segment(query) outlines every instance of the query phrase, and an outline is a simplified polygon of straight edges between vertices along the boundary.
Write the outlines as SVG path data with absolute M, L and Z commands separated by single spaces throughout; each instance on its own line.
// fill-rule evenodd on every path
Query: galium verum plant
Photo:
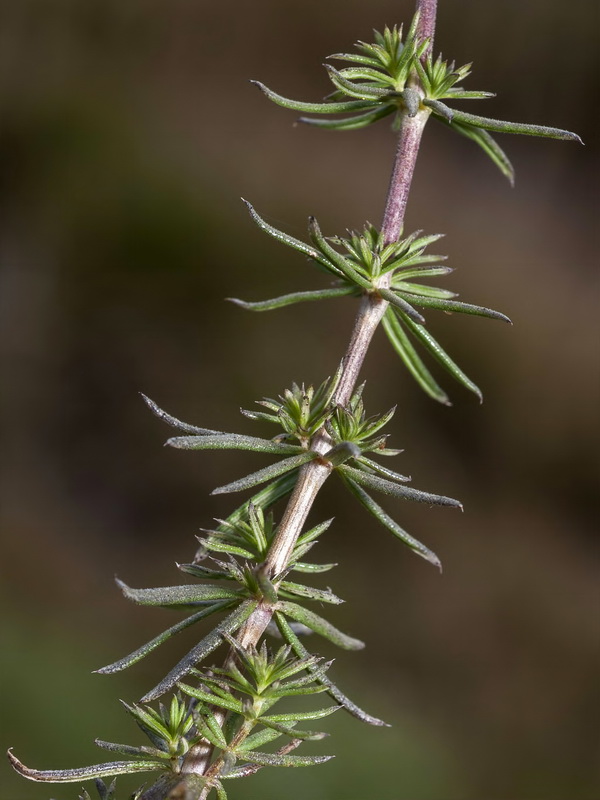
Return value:
M 319 538 L 329 529 L 332 519 L 304 528 L 316 494 L 333 472 L 371 515 L 417 554 L 439 567 L 439 557 L 403 529 L 372 494 L 432 505 L 461 507 L 457 500 L 409 486 L 410 478 L 380 463 L 379 458 L 397 456 L 401 451 L 389 447 L 384 429 L 395 411 L 367 416 L 358 376 L 372 337 L 379 323 L 412 377 L 428 396 L 448 406 L 451 401 L 426 362 L 438 362 L 458 383 L 481 399 L 481 391 L 426 328 L 430 308 L 509 321 L 503 313 L 459 300 L 453 292 L 428 282 L 451 274 L 444 257 L 430 251 L 441 235 L 404 231 L 404 216 L 422 132 L 430 118 L 474 141 L 512 183 L 514 175 L 510 161 L 489 131 L 576 140 L 578 135 L 554 128 L 501 121 L 465 112 L 446 103 L 489 98 L 491 93 L 461 88 L 471 65 L 457 67 L 432 52 L 437 0 L 420 0 L 409 28 L 387 28 L 371 43 L 359 42 L 354 53 L 337 53 L 330 58 L 350 65 L 339 69 L 325 65 L 334 90 L 321 102 L 291 101 L 256 81 L 258 88 L 274 103 L 301 113 L 302 123 L 331 130 L 357 130 L 390 116 L 399 141 L 382 225 L 330 237 L 311 216 L 306 243 L 272 226 L 247 202 L 251 218 L 265 233 L 299 253 L 329 277 L 328 285 L 268 300 L 232 302 L 251 311 L 266 311 L 302 302 L 348 297 L 359 299 L 359 308 L 347 351 L 334 375 L 317 387 L 295 384 L 276 398 L 259 400 L 259 409 L 241 412 L 270 431 L 260 436 L 222 432 L 181 422 L 144 397 L 149 409 L 178 432 L 166 444 L 186 450 L 245 450 L 276 457 L 272 464 L 215 489 L 215 495 L 251 491 L 251 496 L 212 529 L 204 530 L 193 562 L 177 565 L 188 582 L 160 588 L 135 589 L 117 581 L 125 597 L 135 603 L 183 610 L 185 617 L 140 647 L 97 672 L 108 674 L 129 668 L 182 630 L 219 614 L 220 619 L 138 703 L 123 705 L 148 742 L 143 745 L 125 745 L 96 740 L 99 747 L 122 759 L 76 769 L 39 771 L 25 766 L 9 751 L 13 768 L 30 780 L 61 783 L 94 779 L 100 800 L 115 800 L 115 784 L 103 780 L 127 773 L 157 773 L 154 782 L 131 796 L 143 800 L 226 798 L 230 780 L 250 776 L 265 767 L 299 767 L 323 763 L 332 755 L 306 756 L 294 753 L 304 741 L 324 738 L 325 732 L 303 729 L 303 723 L 320 720 L 341 708 L 373 726 L 386 724 L 352 702 L 328 676 L 329 663 L 307 651 L 304 634 L 314 633 L 347 650 L 361 649 L 365 644 L 340 630 L 309 606 L 343 602 L 330 590 L 311 586 L 312 578 L 336 566 L 306 560 Z M 311 711 L 272 712 L 280 699 L 313 694 L 327 694 L 334 703 Z M 215 652 L 223 646 L 229 650 L 222 666 L 215 665 Z M 274 516 L 273 506 L 287 500 L 279 519 Z M 85 788 L 80 800 L 92 800 Z

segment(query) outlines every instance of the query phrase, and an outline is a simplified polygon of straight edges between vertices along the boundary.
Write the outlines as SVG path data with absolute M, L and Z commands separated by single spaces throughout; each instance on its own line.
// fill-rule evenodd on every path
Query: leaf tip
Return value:
M 227 298 L 224 298 L 226 302 L 229 302 L 237 306 L 242 308 L 246 308 L 248 307 L 248 303 L 247 302 L 237 298 L 229 297 L 225 297 Z

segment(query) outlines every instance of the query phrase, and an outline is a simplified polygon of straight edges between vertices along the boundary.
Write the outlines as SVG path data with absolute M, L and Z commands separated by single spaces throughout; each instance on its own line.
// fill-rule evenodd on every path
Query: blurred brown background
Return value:
M 319 100 L 329 89 L 321 63 L 326 55 L 412 15 L 410 0 L 222 3 L 186 0 L 6 0 L 0 3 L 0 138 L 3 572 L 2 743 L 39 768 L 76 766 L 103 759 L 92 738 L 136 742 L 137 733 L 116 700 L 137 698 L 183 653 L 185 635 L 128 673 L 110 678 L 90 674 L 172 623 L 169 612 L 128 606 L 111 582 L 114 572 L 135 586 L 177 582 L 174 562 L 192 555 L 196 530 L 232 509 L 237 498 L 208 497 L 212 487 L 268 463 L 262 456 L 192 453 L 161 449 L 169 431 L 147 412 L 137 393 L 143 390 L 171 413 L 202 426 L 268 435 L 268 429 L 240 418 L 237 410 L 298 380 L 321 382 L 344 352 L 355 309 L 351 300 L 254 316 L 223 302 L 227 295 L 255 299 L 324 285 L 322 275 L 254 228 L 238 198 L 247 196 L 271 222 L 301 237 L 310 212 L 329 234 L 380 219 L 395 142 L 386 122 L 357 133 L 331 133 L 293 126 L 294 115 L 268 103 L 246 80 L 257 77 L 287 96 Z M 467 87 L 497 91 L 500 97 L 470 109 L 495 116 L 567 127 L 580 133 L 588 146 L 505 136 L 502 141 L 517 167 L 517 186 L 512 189 L 476 146 L 431 123 L 420 157 L 406 227 L 447 232 L 444 244 L 457 271 L 450 280 L 465 299 L 498 308 L 513 317 L 514 328 L 486 320 L 429 314 L 433 329 L 486 394 L 483 406 L 452 384 L 453 409 L 438 407 L 419 392 L 381 334 L 374 342 L 365 374 L 371 414 L 398 403 L 392 443 L 406 449 L 396 467 L 413 475 L 415 486 L 462 498 L 466 514 L 389 501 L 390 511 L 445 562 L 442 577 L 377 526 L 331 482 L 318 500 L 313 520 L 337 516 L 318 556 L 341 562 L 329 581 L 349 602 L 334 614 L 340 625 L 369 643 L 363 654 L 338 654 L 334 676 L 361 704 L 393 723 L 392 729 L 370 729 L 336 714 L 325 750 L 339 755 L 332 763 L 309 770 L 264 772 L 231 788 L 231 797 L 298 800 L 594 800 L 600 796 L 596 762 L 598 718 L 594 713 L 598 648 L 595 529 L 598 381 L 593 177 L 598 163 L 593 144 L 597 115 L 597 15 L 590 1 L 441 2 L 436 50 L 476 67 Z M 5 765 L 0 771 L 1 796 L 17 800 L 75 799 L 78 787 L 43 787 L 19 781 Z

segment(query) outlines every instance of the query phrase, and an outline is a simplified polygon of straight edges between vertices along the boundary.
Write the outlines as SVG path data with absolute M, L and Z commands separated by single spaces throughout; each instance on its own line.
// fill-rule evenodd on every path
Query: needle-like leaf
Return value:
M 94 672 L 101 674 L 111 674 L 125 669 L 139 661 L 177 633 L 189 627 L 202 619 L 220 611 L 228 609 L 231 605 L 231 601 L 221 601 L 213 604 L 190 616 L 169 628 L 147 643 L 123 658 Z
M 457 507 L 462 510 L 462 504 L 455 499 L 426 492 L 408 487 L 380 477 L 366 473 L 346 465 L 344 465 L 338 468 L 338 472 L 352 479 L 356 482 L 375 490 L 393 496 L 418 502 L 434 505 Z
M 220 600 L 233 600 L 239 598 L 239 594 L 225 587 L 197 584 L 145 589 L 133 589 L 117 578 L 116 581 L 126 598 L 138 604 L 144 605 L 165 607 L 174 606 L 186 606 L 199 603 L 205 604 Z
M 256 751 L 248 751 L 239 754 L 242 760 L 250 761 L 263 766 L 296 767 L 310 766 L 327 762 L 335 756 L 308 756 L 280 755 L 272 754 Z
M 345 131 L 362 129 L 375 122 L 388 116 L 397 110 L 392 104 L 381 106 L 363 113 L 357 114 L 346 118 L 333 120 L 307 117 L 299 117 L 299 122 L 324 129 Z
M 401 528 L 362 488 L 358 483 L 347 476 L 344 476 L 344 480 L 348 487 L 355 495 L 370 513 L 389 530 L 411 548 L 415 552 L 436 566 L 441 570 L 441 563 L 436 554 Z
M 316 633 L 326 638 L 341 648 L 349 650 L 357 650 L 365 648 L 364 642 L 349 636 L 341 632 L 326 620 L 313 612 L 295 603 L 287 601 L 280 601 L 278 605 L 279 610 L 287 616 L 296 621 L 300 622 L 308 627 Z
M 163 421 L 175 428 L 191 433 L 202 435 L 221 435 L 220 431 L 198 427 L 183 422 L 163 411 L 155 402 L 141 392 L 141 396 L 152 412 Z
M 425 104 L 431 107 L 433 111 L 451 122 L 455 121 L 498 132 L 518 134 L 573 141 L 582 143 L 581 138 L 575 133 L 565 130 L 556 128 L 525 123 L 518 123 L 493 119 L 472 114 L 452 109 L 439 101 L 425 100 Z
M 342 604 L 344 601 L 329 590 L 322 590 L 285 580 L 280 583 L 280 587 L 289 593 L 296 596 L 336 605 Z
M 367 472 L 373 472 L 391 480 L 401 482 L 410 482 L 411 480 L 410 476 L 406 476 L 381 465 L 365 456 L 360 456 L 357 461 L 360 466 L 358 468 L 366 467 Z
M 477 385 L 469 378 L 451 358 L 427 329 L 414 323 L 404 316 L 403 320 L 409 329 L 415 336 L 439 363 L 462 385 L 477 396 L 482 403 L 483 396 L 481 391 Z
M 205 637 L 185 656 L 178 663 L 159 684 L 142 698 L 142 702 L 147 703 L 158 698 L 174 687 L 179 680 L 195 667 L 197 663 L 219 647 L 223 640 L 223 633 L 234 633 L 249 617 L 257 604 L 255 601 L 245 601 L 230 615 L 224 620 L 210 633 Z
M 488 308 L 453 300 L 448 300 L 421 296 L 403 292 L 403 298 L 417 305 L 439 309 L 448 312 L 456 312 L 495 319 L 512 324 L 511 320 L 506 315 Z M 414 321 L 423 323 L 416 319 L 405 312 Z
M 514 186 L 515 178 L 515 173 L 514 168 L 507 155 L 487 130 L 453 120 L 452 123 L 445 122 L 447 125 L 462 135 L 472 140 L 484 151 L 510 182 L 511 186 Z
M 389 302 L 392 305 L 400 309 L 416 322 L 423 324 L 425 320 L 421 314 L 415 310 L 405 297 L 398 294 L 386 288 L 380 288 L 378 291 L 382 298 Z M 417 302 L 415 297 L 412 302 Z
M 375 726 L 384 726 L 389 727 L 388 723 L 369 714 L 362 709 L 347 697 L 324 673 L 314 679 L 324 686 L 328 694 L 334 699 L 347 711 L 353 716 L 362 721 Z M 308 657 L 309 653 L 294 632 L 290 624 L 282 613 L 275 611 L 275 617 L 276 623 L 283 639 L 290 645 L 294 653 L 300 658 Z M 307 667 L 308 671 L 314 674 L 318 668 L 312 667 Z
M 393 309 L 388 308 L 382 320 L 383 327 L 392 345 L 410 372 L 421 387 L 429 396 L 447 406 L 451 405 L 449 398 L 437 382 L 416 351 L 395 315 Z
M 232 697 L 220 697 L 213 693 L 206 692 L 200 689 L 188 685 L 181 682 L 177 683 L 178 688 L 186 694 L 205 703 L 215 705 L 233 712 L 241 713 L 243 709 L 241 701 Z
M 257 311 L 264 311 L 271 310 L 302 302 L 313 301 L 336 298 L 355 294 L 355 289 L 352 287 L 342 287 L 323 290 L 309 291 L 292 293 L 268 300 L 253 302 L 244 301 L 236 298 L 225 298 L 238 306 L 246 310 Z
M 371 289 L 371 283 L 360 275 L 354 268 L 347 258 L 343 256 L 334 249 L 323 235 L 317 221 L 314 217 L 309 217 L 309 231 L 312 239 L 321 252 L 348 280 L 360 287 L 367 290 Z
M 268 98 L 278 105 L 296 111 L 311 113 L 334 114 L 345 113 L 362 110 L 371 106 L 370 101 L 349 101 L 337 102 L 315 103 L 304 102 L 291 100 L 280 95 L 271 90 L 262 83 L 254 79 L 249 82 L 258 87 Z
M 267 453 L 282 454 L 300 453 L 302 448 L 298 446 L 255 437 L 229 433 L 217 435 L 173 437 L 166 441 L 166 445 L 180 449 L 197 450 L 242 450 Z
M 252 218 L 259 228 L 280 242 L 297 250 L 328 269 L 328 266 L 324 258 L 316 249 L 293 237 L 277 229 L 270 225 L 261 217 L 258 214 L 252 205 L 247 201 L 242 198 L 247 207 Z
M 299 454 L 283 460 L 226 485 L 217 488 L 212 491 L 212 495 L 241 491 L 272 479 L 296 469 L 309 461 L 314 459 L 315 453 L 306 451 Z M 293 448 L 297 451 L 301 448 Z
M 38 770 L 27 767 L 12 753 L 12 749 L 9 749 L 7 754 L 10 762 L 14 769 L 23 777 L 36 782 L 67 783 L 77 783 L 83 780 L 141 772 L 148 772 L 165 769 L 165 763 L 154 760 L 125 761 L 104 763 L 80 768 L 60 770 Z

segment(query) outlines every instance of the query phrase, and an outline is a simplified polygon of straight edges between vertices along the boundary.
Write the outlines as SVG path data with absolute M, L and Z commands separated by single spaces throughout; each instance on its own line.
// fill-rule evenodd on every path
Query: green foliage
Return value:
M 309 226 L 312 247 L 274 228 L 258 215 L 251 205 L 247 204 L 252 217 L 261 229 L 279 241 L 301 252 L 335 279 L 335 289 L 298 293 L 255 303 L 232 299 L 236 304 L 249 310 L 268 310 L 295 303 L 341 296 L 340 289 L 344 294 L 375 296 L 390 303 L 382 325 L 392 345 L 417 383 L 431 398 L 449 406 L 450 400 L 421 358 L 414 344 L 419 345 L 461 385 L 482 400 L 481 391 L 450 357 L 426 327 L 424 318 L 417 308 L 434 308 L 445 312 L 479 316 L 510 322 L 504 314 L 485 307 L 457 301 L 455 293 L 423 283 L 423 279 L 448 275 L 453 271 L 442 263 L 447 256 L 427 253 L 427 248 L 441 238 L 441 234 L 423 235 L 419 231 L 386 245 L 382 235 L 374 226 L 367 224 L 362 233 L 350 232 L 348 237 L 324 237 L 316 221 L 311 218 Z M 247 412 L 258 418 L 257 412 Z M 275 407 L 275 401 L 269 401 Z
M 204 529 L 194 561 L 176 566 L 196 582 L 136 590 L 117 580 L 124 597 L 136 604 L 184 611 L 187 616 L 129 654 L 97 671 L 107 675 L 132 666 L 183 630 L 219 613 L 220 619 L 138 703 L 123 705 L 150 744 L 132 745 L 95 740 L 100 748 L 127 758 L 69 770 L 36 770 L 25 766 L 9 751 L 10 763 L 24 777 L 34 781 L 60 783 L 94 779 L 100 800 L 116 800 L 114 780 L 109 786 L 103 779 L 124 773 L 158 772 L 158 781 L 146 792 L 142 786 L 132 794 L 133 800 L 161 800 L 178 797 L 227 800 L 226 781 L 249 776 L 266 767 L 301 767 L 324 763 L 333 756 L 306 756 L 293 753 L 303 742 L 323 739 L 327 734 L 298 724 L 322 719 L 341 708 L 370 725 L 386 725 L 354 704 L 328 677 L 330 663 L 308 652 L 301 637 L 313 633 L 348 651 L 362 649 L 365 643 L 343 632 L 309 606 L 336 606 L 343 602 L 332 590 L 289 579 L 292 573 L 319 575 L 336 567 L 305 560 L 332 520 L 302 530 L 311 504 L 297 512 L 298 525 L 286 531 L 291 506 L 309 477 L 318 474 L 317 492 L 329 475 L 336 474 L 350 493 L 383 526 L 417 554 L 440 568 L 438 556 L 404 530 L 371 496 L 371 492 L 426 504 L 463 508 L 458 500 L 409 487 L 410 478 L 379 463 L 369 456 L 392 457 L 403 451 L 389 448 L 384 430 L 395 411 L 368 417 L 363 404 L 363 385 L 354 390 L 356 372 L 340 393 L 347 364 L 343 361 L 336 373 L 317 387 L 296 383 L 277 398 L 259 400 L 261 411 L 242 411 L 248 419 L 278 426 L 271 439 L 221 431 L 183 423 L 143 396 L 151 411 L 179 433 L 166 442 L 175 449 L 251 451 L 276 458 L 275 462 L 213 490 L 213 495 L 253 490 L 253 494 L 213 529 Z M 315 219 L 309 217 L 309 244 L 272 227 L 247 203 L 252 219 L 270 236 L 304 255 L 333 281 L 328 287 L 253 303 L 231 298 L 240 307 L 260 312 L 302 302 L 351 296 L 377 311 L 390 342 L 419 386 L 434 400 L 449 405 L 449 399 L 421 357 L 422 349 L 461 385 L 481 398 L 481 392 L 428 331 L 423 311 L 430 308 L 511 322 L 503 313 L 457 300 L 454 292 L 428 284 L 428 280 L 450 274 L 444 257 L 427 251 L 441 236 L 417 231 L 405 237 L 368 225 L 343 237 L 325 237 Z M 455 110 L 442 102 L 489 98 L 489 92 L 466 90 L 459 85 L 470 74 L 470 64 L 458 68 L 429 53 L 429 40 L 419 35 L 418 13 L 404 36 L 402 27 L 386 28 L 372 43 L 358 42 L 356 54 L 338 53 L 331 57 L 352 65 L 339 69 L 326 65 L 335 91 L 320 104 L 291 101 L 256 83 L 273 102 L 302 113 L 349 115 L 331 120 L 302 117 L 304 123 L 337 130 L 358 129 L 393 114 L 397 130 L 419 114 L 424 122 L 431 116 L 476 142 L 512 182 L 513 166 L 488 131 L 506 132 L 574 140 L 577 135 L 558 129 L 496 120 Z M 327 693 L 336 704 L 307 711 L 272 713 L 273 706 L 284 698 Z M 275 524 L 272 506 L 293 495 L 279 525 Z M 264 632 L 280 637 L 286 643 L 273 653 L 261 637 Z M 222 645 L 229 649 L 222 668 L 207 663 Z M 170 692 L 169 704 L 149 705 Z M 86 789 L 79 800 L 92 800 Z
M 278 399 L 265 398 L 257 403 L 269 410 L 265 412 L 241 410 L 244 415 L 253 420 L 262 420 L 280 425 L 285 432 L 275 439 L 280 442 L 297 441 L 300 446 L 306 449 L 310 446 L 310 440 L 325 424 L 333 412 L 333 396 L 339 384 L 342 369 L 339 369 L 334 377 L 326 380 L 315 390 L 313 386 L 293 384 L 291 389 L 286 389 Z
M 323 103 L 307 103 L 291 100 L 277 94 L 258 81 L 253 81 L 270 100 L 288 109 L 323 115 L 348 113 L 352 116 L 329 120 L 301 116 L 300 122 L 331 130 L 354 130 L 363 128 L 393 114 L 395 130 L 399 128 L 404 113 L 412 117 L 421 111 L 428 113 L 478 144 L 512 184 L 514 180 L 514 170 L 508 158 L 488 131 L 527 135 L 582 142 L 576 133 L 552 127 L 502 121 L 458 111 L 442 103 L 442 99 L 455 100 L 483 99 L 495 96 L 490 92 L 464 89 L 458 86 L 470 73 L 470 64 L 458 67 L 443 60 L 441 55 L 434 60 L 428 51 L 429 40 L 419 40 L 417 33 L 419 16 L 417 12 L 404 40 L 402 28 L 385 28 L 383 34 L 374 31 L 375 43 L 356 43 L 357 54 L 337 53 L 328 58 L 354 63 L 356 66 L 338 70 L 326 63 L 325 67 L 335 90 Z
M 291 648 L 285 645 L 272 655 L 264 642 L 260 649 L 240 647 L 228 634 L 223 634 L 235 655 L 224 668 L 212 668 L 203 672 L 193 669 L 189 675 L 199 683 L 196 687 L 180 682 L 178 693 L 172 696 L 168 708 L 161 703 L 157 710 L 147 705 L 123 705 L 152 745 L 134 746 L 96 740 L 96 744 L 104 750 L 128 756 L 132 760 L 106 763 L 78 769 L 43 771 L 29 769 L 9 751 L 10 762 L 24 777 L 38 781 L 69 783 L 94 778 L 100 800 L 115 800 L 115 781 L 109 787 L 100 779 L 107 776 L 160 770 L 167 779 L 180 777 L 184 758 L 191 748 L 210 745 L 215 748 L 215 757 L 201 785 L 210 790 L 214 789 L 218 797 L 227 797 L 221 781 L 251 774 L 264 766 L 295 767 L 310 766 L 326 762 L 334 756 L 306 756 L 290 755 L 303 741 L 323 739 L 327 733 L 297 728 L 298 722 L 323 719 L 339 709 L 337 705 L 296 713 L 271 714 L 272 707 L 283 698 L 323 693 L 327 688 L 318 682 L 329 666 L 316 656 L 290 657 Z M 275 753 L 261 749 L 283 737 L 290 741 Z M 218 717 L 221 710 L 229 713 L 226 726 Z M 80 800 L 92 800 L 85 790 Z M 143 789 L 137 789 L 132 798 L 138 798 Z

